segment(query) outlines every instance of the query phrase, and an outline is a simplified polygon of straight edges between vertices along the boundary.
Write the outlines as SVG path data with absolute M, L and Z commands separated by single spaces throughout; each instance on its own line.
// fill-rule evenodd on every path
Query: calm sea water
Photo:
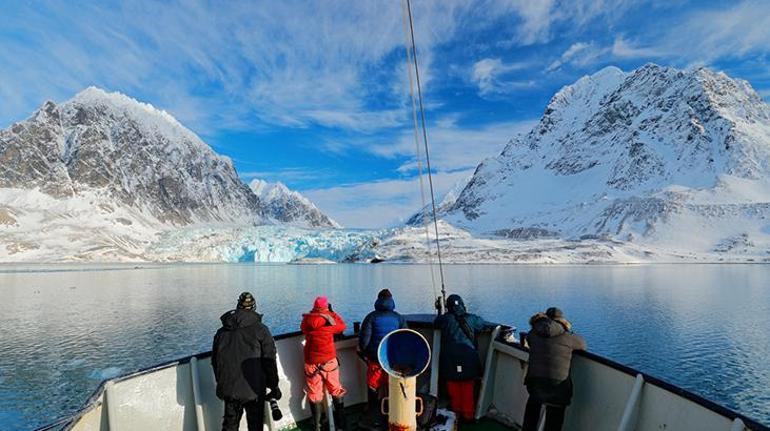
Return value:
M 387 286 L 394 293 L 399 311 L 410 313 L 430 311 L 433 303 L 430 267 L 417 265 L 331 265 L 313 266 L 267 265 L 175 265 L 142 267 L 52 266 L 0 266 L 0 430 L 30 429 L 69 414 L 79 408 L 102 379 L 178 357 L 208 350 L 221 314 L 233 306 L 240 291 L 249 290 L 256 295 L 259 310 L 275 334 L 297 329 L 301 313 L 308 310 L 315 294 L 327 294 L 337 311 L 350 321 L 360 320 L 370 308 L 377 291 Z M 770 417 L 770 265 L 549 266 L 456 265 L 445 269 L 449 291 L 463 294 L 470 309 L 488 319 L 526 328 L 528 316 L 553 304 L 561 307 L 573 322 L 575 330 L 585 336 L 592 351 L 667 380 L 768 424 Z

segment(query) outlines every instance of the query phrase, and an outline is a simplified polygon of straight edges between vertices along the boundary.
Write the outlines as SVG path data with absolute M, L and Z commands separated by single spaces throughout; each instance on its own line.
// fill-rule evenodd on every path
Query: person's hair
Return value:
M 378 294 L 378 299 L 392 298 L 392 293 L 388 290 L 390 289 L 382 289 Z

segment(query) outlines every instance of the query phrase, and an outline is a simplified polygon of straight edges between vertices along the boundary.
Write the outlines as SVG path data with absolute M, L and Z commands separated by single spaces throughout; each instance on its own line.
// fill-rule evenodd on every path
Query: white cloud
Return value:
M 674 63 L 688 66 L 705 65 L 721 60 L 746 58 L 751 55 L 770 55 L 770 2 L 752 0 L 737 2 L 718 8 L 693 8 L 682 17 L 676 24 L 666 28 L 643 32 L 634 40 L 628 40 L 622 34 L 615 37 L 611 45 L 606 46 L 591 42 L 575 42 L 545 69 L 553 71 L 567 65 L 582 67 L 605 61 L 632 59 L 645 59 L 650 60 L 662 58 Z M 588 17 L 594 15 L 589 6 L 582 15 Z M 573 19 L 577 23 L 583 21 L 578 16 Z
M 593 42 L 578 42 L 574 43 L 546 68 L 546 71 L 551 72 L 559 69 L 566 65 L 570 65 L 576 67 L 583 67 L 592 65 L 599 62 L 614 59 L 646 58 L 649 59 L 666 56 L 665 52 L 657 48 L 644 46 L 639 46 L 626 40 L 623 36 L 617 36 L 611 46 L 601 46 Z
M 422 207 L 417 174 L 416 151 L 413 132 L 409 131 L 398 136 L 395 142 L 377 143 L 359 141 L 343 143 L 336 142 L 339 151 L 352 145 L 381 157 L 410 159 L 400 166 L 399 171 L 406 178 L 358 183 L 328 188 L 305 190 L 301 191 L 325 212 L 345 226 L 372 228 L 387 226 L 402 222 Z M 465 181 L 483 159 L 498 154 L 509 140 L 519 134 L 528 132 L 536 124 L 535 120 L 490 123 L 482 127 L 472 128 L 460 126 L 460 115 L 448 115 L 437 120 L 429 130 L 433 176 L 436 193 L 439 199 L 459 181 Z
M 550 37 L 550 29 L 553 22 L 557 17 L 553 10 L 557 2 L 553 0 L 540 0 L 536 1 L 526 0 L 508 0 L 509 6 L 516 10 L 521 19 L 522 23 L 517 29 L 516 33 L 518 44 L 525 45 L 546 42 Z
M 512 72 L 528 67 L 526 63 L 506 63 L 498 58 L 485 58 L 478 61 L 472 66 L 471 75 L 471 81 L 478 87 L 480 96 L 484 96 L 494 94 L 498 95 L 509 93 L 517 89 L 531 87 L 535 83 L 532 81 L 522 81 L 506 79 L 506 75 L 509 79 Z
M 573 44 L 557 59 L 552 62 L 545 70 L 549 72 L 556 70 L 567 64 L 571 64 L 580 67 L 588 65 L 594 62 L 609 51 L 609 49 L 598 46 L 592 42 L 578 42 Z
M 408 122 L 408 112 L 404 113 L 404 66 L 392 67 L 393 55 L 402 56 L 404 39 L 399 1 L 303 2 L 298 0 L 255 3 L 244 0 L 212 3 L 204 0 L 174 0 L 160 3 L 147 0 L 108 5 L 98 2 L 81 2 L 76 8 L 67 3 L 12 2 L 3 12 L 4 34 L 20 36 L 3 38 L 0 61 L 0 123 L 8 123 L 30 113 L 46 99 L 64 100 L 90 84 L 121 91 L 170 111 L 189 127 L 205 134 L 218 130 L 249 129 L 271 126 L 307 127 L 316 124 L 367 133 Z M 522 45 L 549 41 L 554 23 L 574 22 L 577 26 L 628 8 L 629 0 L 546 0 L 435 0 L 413 2 L 415 27 L 424 83 L 431 81 L 434 47 L 491 26 L 505 26 L 504 38 L 512 37 L 511 43 Z M 490 91 L 505 92 L 530 82 L 507 82 L 499 77 L 513 65 L 501 63 L 489 78 L 479 77 L 480 85 Z
M 479 7 L 486 7 L 490 10 L 512 12 L 517 14 L 520 20 L 519 25 L 515 26 L 514 37 L 505 44 L 510 45 L 525 45 L 540 44 L 548 42 L 552 39 L 555 25 L 561 23 L 569 23 L 570 31 L 575 32 L 582 29 L 592 21 L 599 19 L 611 24 L 630 9 L 641 6 L 646 3 L 656 3 L 656 0 L 498 0 L 489 4 L 479 5 Z
M 731 2 L 722 7 L 694 10 L 688 13 L 676 24 L 663 31 L 657 31 L 649 40 L 650 48 L 645 48 L 658 56 L 664 56 L 680 63 L 691 64 L 708 64 L 718 60 L 741 58 L 751 55 L 770 55 L 770 2 L 758 0 L 749 1 Z M 649 51 L 645 54 L 651 56 Z
M 638 46 L 626 40 L 621 35 L 615 39 L 611 49 L 612 55 L 618 58 L 652 58 L 664 56 L 666 54 L 659 49 L 651 47 Z
M 328 188 L 303 190 L 302 193 L 317 205 L 321 210 L 346 227 L 361 228 L 378 228 L 402 223 L 410 216 L 422 207 L 418 177 L 410 177 L 402 179 L 385 180 L 351 184 Z M 453 188 L 456 183 L 465 179 L 474 171 L 470 169 L 448 173 L 438 173 L 433 176 L 434 184 L 437 197 L 441 196 Z
M 281 169 L 254 171 L 249 171 L 239 172 L 240 177 L 247 180 L 256 179 L 261 179 L 271 182 L 275 182 L 279 181 L 286 184 L 290 184 L 296 182 L 300 182 L 316 180 L 324 173 L 319 171 L 318 169 L 311 170 L 303 168 L 281 168 Z
M 495 155 L 500 152 L 509 140 L 519 134 L 526 133 L 534 127 L 536 120 L 530 120 L 490 123 L 480 127 L 466 127 L 458 125 L 456 117 L 446 121 L 440 121 L 429 129 L 429 138 L 432 167 L 439 171 L 452 171 L 466 169 L 474 167 L 485 158 Z M 414 134 L 410 132 L 405 132 L 393 142 L 369 145 L 365 148 L 378 156 L 387 157 L 407 157 L 411 160 L 400 166 L 399 172 L 413 172 L 417 167 Z
M 163 2 L 128 2 L 115 7 L 92 2 L 74 7 L 65 3 L 18 3 L 4 11 L 3 22 L 7 33 L 23 36 L 3 40 L 0 63 L 0 122 L 11 122 L 30 112 L 47 99 L 64 100 L 90 84 L 124 92 L 167 109 L 194 130 L 253 128 L 263 124 L 298 127 L 316 124 L 367 132 L 401 123 L 408 116 L 399 112 L 405 93 L 394 95 L 388 88 L 405 77 L 396 70 L 380 71 L 394 53 L 401 55 L 403 42 L 400 2 L 316 2 L 282 1 L 257 4 L 248 1 L 214 2 L 192 0 Z M 431 47 L 456 36 L 457 16 L 472 7 L 467 1 L 457 0 L 450 2 L 415 2 L 414 11 L 424 79 L 430 79 Z M 374 109 L 367 103 L 372 97 L 381 101 Z

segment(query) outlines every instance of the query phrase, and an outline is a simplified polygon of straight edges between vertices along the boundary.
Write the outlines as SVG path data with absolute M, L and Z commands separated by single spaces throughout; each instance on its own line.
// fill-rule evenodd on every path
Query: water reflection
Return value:
M 401 312 L 424 312 L 432 308 L 432 289 L 429 267 L 412 265 L 333 265 L 311 266 L 267 265 L 176 265 L 136 268 L 118 265 L 102 271 L 95 267 L 55 266 L 42 273 L 36 266 L 0 268 L 0 429 L 29 429 L 76 410 L 103 378 L 208 349 L 220 314 L 233 306 L 240 291 L 249 290 L 256 296 L 259 310 L 275 333 L 296 330 L 302 313 L 309 309 L 315 293 L 326 293 L 335 309 L 350 321 L 360 320 L 369 309 L 379 288 L 391 288 Z M 770 368 L 765 363 L 770 354 L 770 290 L 770 266 L 748 265 L 568 266 L 524 266 L 456 265 L 446 270 L 449 291 L 462 294 L 470 308 L 488 319 L 510 323 L 525 329 L 529 315 L 550 305 L 559 305 L 589 342 L 591 350 L 670 381 L 770 424 Z

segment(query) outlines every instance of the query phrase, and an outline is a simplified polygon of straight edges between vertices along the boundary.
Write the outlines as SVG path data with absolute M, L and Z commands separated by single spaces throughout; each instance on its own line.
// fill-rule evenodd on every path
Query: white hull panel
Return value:
M 768 428 L 739 416 L 732 412 L 658 380 L 636 374 L 631 370 L 591 354 L 578 354 L 573 361 L 572 375 L 575 391 L 572 405 L 567 410 L 564 429 L 580 431 L 626 430 L 649 431 L 669 430 L 734 431 L 747 430 L 764 431 Z M 212 431 L 221 429 L 223 403 L 215 396 L 215 383 L 208 353 L 130 375 L 116 378 L 101 387 L 80 414 L 70 420 L 66 429 L 81 431 L 150 430 Z M 528 394 L 523 384 L 529 354 L 519 346 L 497 341 L 490 343 L 490 334 L 480 339 L 482 360 L 488 365 L 479 402 L 482 412 L 511 425 L 521 425 Z M 289 427 L 310 416 L 304 392 L 303 347 L 304 337 L 298 333 L 277 338 L 280 386 L 284 395 L 279 404 L 285 416 L 280 422 L 267 424 L 265 429 L 272 430 Z M 366 402 L 365 367 L 356 354 L 356 338 L 349 338 L 337 342 L 343 385 L 347 388 L 346 405 L 353 405 Z M 418 386 L 425 390 L 434 382 L 429 371 L 419 379 Z M 434 332 L 423 324 L 419 330 L 431 343 Z M 193 390 L 193 370 L 197 375 L 197 391 Z M 240 429 L 246 430 L 245 418 Z

